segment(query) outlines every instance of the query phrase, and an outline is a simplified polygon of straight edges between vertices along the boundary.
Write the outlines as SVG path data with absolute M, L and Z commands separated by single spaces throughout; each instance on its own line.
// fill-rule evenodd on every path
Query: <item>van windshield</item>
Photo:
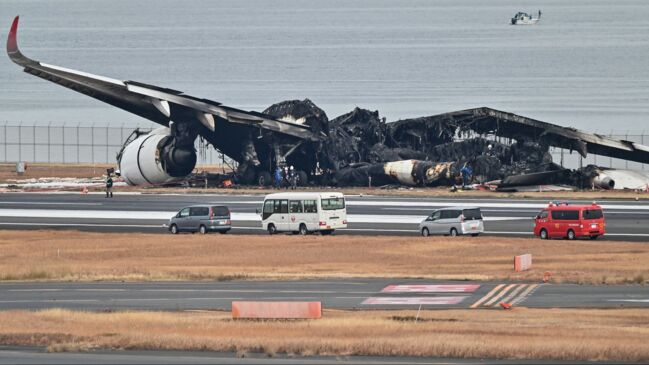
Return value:
M 483 219 L 479 208 L 475 208 L 477 209 L 467 209 L 463 210 L 464 219 L 467 220 L 481 220 Z
M 326 199 L 322 199 L 321 202 L 323 211 L 324 210 L 333 210 L 344 209 L 345 207 L 345 202 L 344 198 L 330 198 Z
M 603 217 L 603 213 L 601 209 L 594 209 L 590 210 L 584 210 L 583 213 L 583 219 L 600 219 Z

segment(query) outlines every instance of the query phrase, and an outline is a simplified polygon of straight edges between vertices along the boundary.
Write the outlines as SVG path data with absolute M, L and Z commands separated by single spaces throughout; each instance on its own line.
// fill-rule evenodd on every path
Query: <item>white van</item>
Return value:
M 311 193 L 305 192 L 288 192 L 283 193 L 270 194 L 265 197 L 262 209 L 262 227 L 271 234 L 279 232 L 288 232 L 299 233 L 304 235 L 310 232 L 319 232 L 323 235 L 331 234 L 336 229 L 347 227 L 347 221 L 345 201 L 343 194 L 335 192 L 315 192 Z

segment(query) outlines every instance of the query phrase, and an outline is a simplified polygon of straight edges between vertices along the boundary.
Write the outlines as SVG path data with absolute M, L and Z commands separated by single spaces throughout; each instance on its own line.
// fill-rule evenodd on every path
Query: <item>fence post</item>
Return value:
M 644 130 L 643 128 L 642 133 L 640 133 L 640 142 L 644 147 Z M 642 171 L 644 171 L 644 164 L 642 164 Z
M 78 122 L 76 128 L 76 141 L 77 159 L 77 164 L 79 164 L 80 146 L 79 138 L 79 134 L 80 122 Z
M 4 124 L 3 128 L 4 142 L 4 161 L 7 162 L 8 162 L 7 155 L 7 149 L 8 151 L 7 144 L 7 121 L 5 121 Z
M 109 145 L 108 147 L 109 141 L 109 126 L 107 123 L 105 133 L 106 133 L 105 138 L 105 144 L 106 142 L 105 151 L 105 158 L 107 164 L 109 161 L 108 153 L 109 149 Z
M 19 162 L 22 161 L 21 152 L 22 154 L 22 135 L 21 130 L 22 132 L 22 127 L 19 123 L 18 128 L 18 160 Z
M 629 139 L 628 137 L 629 133 L 629 132 L 628 129 L 625 137 L 625 141 L 628 141 Z M 628 160 L 625 160 L 625 169 L 629 170 L 628 169 Z

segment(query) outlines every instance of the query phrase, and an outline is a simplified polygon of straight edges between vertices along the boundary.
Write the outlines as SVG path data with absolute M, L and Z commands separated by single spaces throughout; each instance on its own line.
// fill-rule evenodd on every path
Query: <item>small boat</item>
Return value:
M 534 18 L 530 15 L 526 13 L 522 12 L 518 12 L 512 19 L 511 17 L 511 24 L 514 25 L 530 25 L 537 24 L 540 20 L 541 16 L 541 12 L 539 9 L 538 13 L 538 17 Z

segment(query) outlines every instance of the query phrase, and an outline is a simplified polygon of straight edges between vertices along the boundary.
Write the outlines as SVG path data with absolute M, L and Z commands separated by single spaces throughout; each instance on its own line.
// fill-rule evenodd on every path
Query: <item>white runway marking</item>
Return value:
M 539 209 L 546 208 L 549 200 L 539 203 L 529 203 L 531 202 L 522 203 L 494 200 L 477 203 L 461 202 L 469 199 L 458 198 L 460 202 L 452 200 L 446 201 L 418 201 L 382 200 L 346 200 L 346 206 L 376 206 L 404 208 L 405 207 L 415 207 L 434 208 L 454 206 L 459 207 L 501 208 L 512 209 L 516 208 L 521 209 Z M 604 210 L 638 210 L 649 211 L 649 205 L 643 204 L 599 204 Z M 226 201 L 215 201 L 214 204 L 239 204 L 262 205 L 262 200 L 255 201 L 247 200 L 230 200 Z M 589 203 L 579 203 L 583 205 Z
M 649 299 L 613 299 L 611 300 L 607 300 L 610 302 L 632 302 L 645 303 L 649 303 Z
M 454 285 L 435 285 L 416 284 L 412 285 L 390 285 L 381 290 L 381 293 L 471 293 L 478 289 L 481 286 L 476 284 Z

